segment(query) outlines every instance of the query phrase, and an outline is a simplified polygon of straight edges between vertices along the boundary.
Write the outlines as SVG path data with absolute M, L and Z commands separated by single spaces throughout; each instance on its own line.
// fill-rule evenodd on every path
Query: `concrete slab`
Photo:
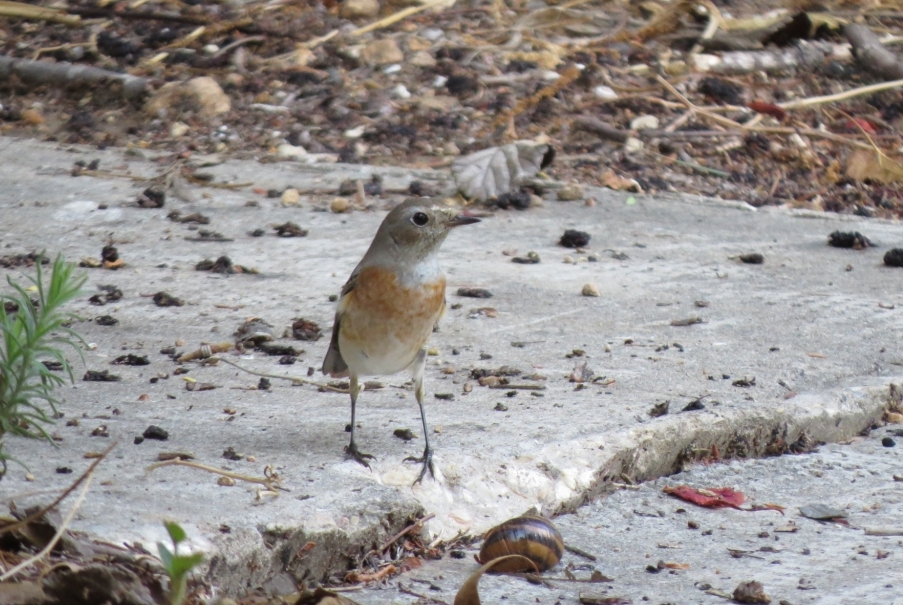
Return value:
M 869 535 L 866 530 L 901 530 L 899 514 L 903 493 L 893 476 L 900 473 L 903 451 L 882 446 L 881 439 L 892 432 L 881 429 L 868 439 L 856 438 L 851 445 L 826 445 L 814 454 L 742 461 L 697 468 L 671 477 L 651 481 L 633 490 L 623 490 L 554 520 L 565 542 L 596 557 L 596 562 L 566 551 L 559 567 L 544 573 L 549 585 L 535 585 L 516 577 L 486 575 L 479 584 L 482 603 L 577 603 L 581 594 L 593 593 L 625 603 L 704 605 L 723 603 L 741 582 L 760 581 L 772 603 L 799 605 L 903 605 L 903 587 L 896 571 L 903 548 L 901 535 Z M 463 581 L 478 567 L 472 556 L 480 545 L 475 545 L 462 560 L 446 557 L 399 577 L 387 585 L 347 595 L 365 605 L 384 605 L 423 602 L 398 587 L 450 604 Z M 747 512 L 730 509 L 703 509 L 664 494 L 661 488 L 683 484 L 699 487 L 732 487 L 745 493 L 749 503 L 785 505 L 785 515 L 770 511 Z M 800 507 L 819 503 L 845 512 L 848 525 L 817 521 L 801 516 Z M 612 581 L 586 583 L 595 569 Z M 647 567 L 658 568 L 659 560 L 673 566 L 653 573 Z M 570 581 L 564 573 L 566 567 L 579 582 Z
M 334 306 L 327 297 L 338 292 L 386 213 L 382 210 L 339 215 L 324 212 L 331 196 L 302 199 L 301 206 L 287 208 L 255 191 L 193 188 L 196 202 L 169 201 L 163 210 L 140 209 L 130 203 L 144 186 L 127 180 L 68 176 L 73 161 L 101 158 L 101 168 L 151 177 L 167 166 L 117 151 L 66 150 L 35 142 L 0 139 L 0 242 L 10 254 L 43 248 L 71 259 L 93 256 L 112 238 L 128 266 L 118 271 L 90 270 L 90 285 L 114 284 L 126 297 L 103 308 L 80 301 L 73 308 L 87 318 L 112 313 L 120 325 L 106 328 L 87 321 L 76 326 L 96 348 L 86 354 L 88 368 L 122 375 L 121 383 L 80 383 L 64 392 L 66 418 L 78 417 L 79 427 L 60 426 L 59 449 L 35 442 L 10 441 L 9 448 L 28 464 L 35 481 L 16 468 L 1 484 L 4 496 L 24 505 L 68 484 L 71 477 L 53 472 L 64 464 L 78 473 L 90 463 L 82 455 L 105 448 L 108 439 L 90 435 L 101 424 L 121 444 L 97 472 L 101 482 L 83 507 L 75 527 L 113 542 L 161 539 L 164 517 L 186 525 L 196 547 L 214 552 L 208 576 L 228 594 L 271 581 L 276 587 L 337 573 L 423 510 L 435 514 L 427 529 L 437 538 L 478 531 L 534 506 L 549 513 L 572 510 L 626 477 L 639 481 L 672 473 L 716 445 L 723 456 L 751 456 L 795 442 L 803 432 L 813 440 L 847 440 L 880 417 L 888 402 L 887 384 L 901 377 L 901 271 L 880 264 L 885 247 L 903 244 L 903 227 L 894 223 L 752 210 L 742 204 L 673 197 L 652 198 L 592 190 L 597 205 L 552 202 L 526 212 L 505 212 L 451 235 L 443 250 L 451 308 L 434 338 L 427 373 L 428 409 L 441 479 L 411 488 L 417 469 L 401 460 L 422 450 L 421 441 L 403 442 L 392 435 L 398 427 L 420 432 L 418 410 L 403 375 L 381 379 L 388 387 L 361 395 L 360 446 L 378 457 L 371 471 L 343 458 L 349 407 L 346 396 L 275 380 L 270 391 L 251 390 L 258 378 L 227 366 L 186 365 L 190 377 L 220 388 L 187 392 L 172 360 L 157 351 L 180 340 L 186 352 L 205 342 L 227 341 L 246 317 L 264 317 L 281 331 L 300 316 L 330 328 Z M 447 184 L 447 173 L 358 166 L 308 166 L 234 160 L 206 169 L 219 182 L 251 182 L 259 189 L 334 189 L 343 178 L 382 174 L 387 188 L 404 188 L 413 178 Z M 276 468 L 290 492 L 257 500 L 253 486 L 219 487 L 214 476 L 182 467 L 143 472 L 160 452 L 190 450 L 200 462 L 260 476 L 265 465 Z M 257 352 L 228 358 L 258 372 L 302 376 L 320 364 L 329 335 L 315 343 L 284 341 L 307 350 L 296 365 L 286 367 Z M 470 371 L 506 365 L 523 371 L 514 381 L 545 385 L 536 392 L 478 387 Z M 208 227 L 235 241 L 216 243 L 185 240 L 197 233 L 165 218 L 173 208 L 212 216 Z M 598 262 L 562 263 L 563 257 L 587 257 L 555 245 L 566 227 L 589 231 Z M 883 247 L 859 252 L 826 247 L 827 234 L 837 229 L 860 230 Z M 195 262 L 225 254 L 260 274 L 223 276 L 194 271 Z M 290 219 L 311 231 L 306 238 L 277 238 L 270 227 Z M 170 431 L 168 442 L 131 443 L 151 423 Z M 583 360 L 603 380 L 579 386 L 567 378 Z M 111 359 L 128 352 L 150 356 L 149 367 L 109 366 Z M 147 295 L 163 290 L 186 300 L 185 307 L 157 308 Z M 495 297 L 478 301 L 455 295 L 464 286 L 489 288 Z M 520 266 L 502 251 L 538 252 L 541 264 Z M 745 265 L 732 257 L 749 251 L 764 254 L 764 265 Z M 647 410 L 667 399 L 672 413 L 653 420 Z M 226 461 L 220 456 L 228 446 L 256 460 Z M 586 282 L 598 285 L 600 298 L 580 296 Z M 678 412 L 700 396 L 705 410 Z M 695 316 L 704 321 L 687 327 L 671 324 Z M 270 231 L 262 239 L 247 236 L 256 227 Z M 497 317 L 470 312 L 489 305 Z M 566 357 L 578 348 L 586 357 Z

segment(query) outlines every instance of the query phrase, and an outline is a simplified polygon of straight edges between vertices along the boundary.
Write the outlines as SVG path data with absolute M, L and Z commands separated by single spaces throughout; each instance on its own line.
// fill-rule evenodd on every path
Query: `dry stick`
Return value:
M 494 130 L 521 113 L 530 107 L 535 105 L 544 99 L 553 96 L 563 88 L 567 86 L 579 77 L 581 72 L 577 66 L 572 64 L 562 73 L 558 79 L 529 97 L 520 101 L 512 108 L 500 114 L 496 118 L 490 126 L 490 130 Z
M 903 536 L 903 528 L 866 528 L 863 534 L 870 536 Z
M 694 45 L 689 54 L 693 55 L 697 54 L 703 50 L 702 40 L 710 40 L 718 30 L 723 20 L 719 10 L 710 2 L 701 2 L 709 12 L 709 20 L 705 29 L 702 34 Z
M 265 477 L 261 478 L 232 472 L 219 469 L 199 463 L 184 460 L 177 458 L 171 460 L 155 463 L 145 468 L 146 472 L 150 472 L 159 468 L 166 466 L 185 466 L 225 476 L 234 479 L 252 483 L 264 485 L 267 489 L 272 490 L 280 489 L 279 480 L 278 478 Z
M 128 20 L 151 20 L 193 25 L 207 24 L 208 20 L 201 16 L 180 15 L 152 12 L 117 12 L 113 10 L 89 7 L 67 7 L 66 12 L 73 15 L 80 15 L 87 18 L 100 18 L 113 20 L 117 19 Z
M 84 473 L 50 504 L 44 507 L 20 521 L 16 523 L 0 527 L 0 535 L 20 528 L 25 526 L 39 518 L 57 506 L 77 488 L 79 484 L 85 480 L 94 470 L 97 466 L 107 455 L 114 448 L 118 445 L 119 441 L 114 441 L 96 458 Z
M 356 37 L 360 36 L 371 31 L 389 26 L 409 16 L 423 11 L 443 3 L 447 3 L 449 0 L 426 0 L 423 4 L 403 9 L 387 17 L 365 26 L 352 31 L 350 35 Z
M 82 24 L 80 17 L 71 15 L 64 11 L 48 8 L 40 7 L 24 3 L 9 1 L 0 1 L 0 17 L 7 17 L 20 18 L 32 20 L 40 20 L 65 24 L 68 26 L 78 26 Z
M 866 25 L 851 23 L 844 27 L 843 32 L 851 44 L 854 56 L 861 67 L 870 72 L 878 75 L 887 80 L 898 79 L 903 79 L 903 61 L 896 55 L 884 47 L 875 33 L 870 30 Z
M 122 85 L 123 95 L 128 98 L 140 97 L 147 90 L 149 81 L 147 78 L 139 77 L 124 73 L 119 73 L 94 67 L 63 62 L 54 63 L 0 55 L 0 80 L 8 79 L 11 75 L 15 75 L 25 82 L 33 84 L 63 87 L 88 86 L 95 87 L 105 87 L 108 83 L 117 82 Z
M 794 109 L 838 101 L 841 101 L 858 96 L 882 91 L 903 86 L 903 79 L 897 79 L 892 81 L 856 88 L 845 92 L 817 97 L 812 97 L 778 104 L 778 107 L 785 109 Z
M 873 150 L 872 146 L 853 139 L 832 133 L 813 129 L 804 129 L 784 127 L 750 126 L 738 123 L 731 119 L 720 116 L 700 107 L 695 105 L 677 90 L 661 76 L 657 74 L 656 79 L 673 95 L 679 99 L 686 107 L 696 110 L 698 114 L 706 117 L 722 125 L 742 130 L 772 134 L 796 134 L 818 138 L 822 138 L 861 149 Z
M 293 385 L 309 384 L 330 391 L 347 394 L 348 390 L 335 387 L 327 384 L 298 377 L 277 375 L 259 372 L 245 368 L 233 362 L 221 357 L 209 357 L 208 361 L 221 361 L 247 373 L 262 377 L 292 381 Z
M 424 523 L 435 517 L 435 514 L 430 514 L 418 520 L 413 524 L 408 526 L 396 534 L 388 540 L 379 548 L 378 552 L 381 554 L 400 538 L 417 529 L 421 529 Z
M 53 537 L 43 549 L 35 555 L 25 560 L 2 575 L 0 575 L 0 582 L 5 581 L 10 578 L 23 569 L 38 561 L 49 553 L 55 546 L 65 531 L 83 502 L 91 483 L 94 475 L 89 470 L 84 486 L 73 506 Z

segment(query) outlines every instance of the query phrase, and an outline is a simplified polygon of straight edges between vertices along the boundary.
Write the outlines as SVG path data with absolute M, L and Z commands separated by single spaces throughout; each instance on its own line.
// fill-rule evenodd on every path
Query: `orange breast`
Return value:
M 437 280 L 424 283 L 419 287 L 403 287 L 394 272 L 378 267 L 369 267 L 362 270 L 356 278 L 354 287 L 343 301 L 341 312 L 341 340 L 344 345 L 341 355 L 351 364 L 356 352 L 344 349 L 358 348 L 362 356 L 362 373 L 385 374 L 394 373 L 406 367 L 425 344 L 441 314 L 445 303 L 445 278 L 440 274 Z

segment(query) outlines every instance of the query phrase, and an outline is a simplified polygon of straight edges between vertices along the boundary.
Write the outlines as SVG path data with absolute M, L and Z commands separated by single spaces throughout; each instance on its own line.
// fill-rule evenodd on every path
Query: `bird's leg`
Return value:
M 426 353 L 425 349 L 421 349 L 413 365 L 413 378 L 415 385 L 415 396 L 420 410 L 423 427 L 425 446 L 424 452 L 422 457 L 411 457 L 405 458 L 405 461 L 419 462 L 423 464 L 421 471 L 414 484 L 416 484 L 422 481 L 427 471 L 435 478 L 435 474 L 432 459 L 433 452 L 429 442 L 429 432 L 423 403 L 424 395 L 424 390 L 423 377 L 426 357 Z
M 357 447 L 355 441 L 355 413 L 356 401 L 361 389 L 359 384 L 357 375 L 352 373 L 350 377 L 350 384 L 349 389 L 351 400 L 351 437 L 349 445 L 345 449 L 345 453 L 354 460 L 368 468 L 371 468 L 366 459 L 376 459 L 372 455 L 360 452 Z

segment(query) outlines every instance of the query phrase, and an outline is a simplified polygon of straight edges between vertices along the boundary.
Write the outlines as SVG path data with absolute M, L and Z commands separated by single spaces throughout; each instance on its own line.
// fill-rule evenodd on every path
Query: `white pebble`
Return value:
M 383 70 L 384 74 L 392 74 L 397 73 L 401 71 L 401 65 L 399 64 L 393 64 L 388 66 Z
M 581 294 L 584 296 L 591 297 L 600 297 L 600 292 L 598 288 L 594 283 L 588 283 L 583 286 Z
M 440 88 L 445 86 L 448 80 L 447 76 L 437 75 L 433 82 L 433 88 Z
M 411 97 L 411 94 L 408 90 L 404 85 L 399 84 L 392 89 L 392 95 L 396 98 L 403 99 L 407 99 Z
M 640 151 L 645 147 L 643 141 L 633 137 L 628 137 L 624 144 L 624 151 L 627 153 L 634 153 Z
M 350 139 L 355 139 L 359 138 L 364 135 L 365 129 L 365 125 L 360 125 L 360 126 L 353 128 L 345 130 L 343 134 L 344 137 Z
M 721 58 L 714 55 L 700 53 L 691 56 L 690 58 L 694 68 L 700 72 L 707 72 L 711 70 L 722 62 Z
M 630 126 L 631 130 L 639 131 L 644 130 L 653 130 L 658 128 L 660 123 L 658 118 L 653 115 L 643 115 L 635 118 L 631 121 Z
M 287 144 L 282 144 L 277 147 L 277 153 L 279 157 L 286 158 L 295 158 L 307 156 L 307 152 L 304 147 L 291 145 L 286 143 Z
M 593 93 L 597 98 L 604 99 L 614 99 L 619 98 L 617 94 L 611 87 L 607 86 L 600 85 L 593 88 Z

